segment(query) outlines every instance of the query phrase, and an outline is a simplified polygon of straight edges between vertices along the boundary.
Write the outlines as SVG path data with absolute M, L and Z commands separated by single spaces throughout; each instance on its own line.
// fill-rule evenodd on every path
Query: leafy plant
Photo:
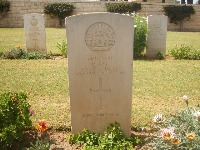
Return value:
M 187 105 L 187 108 L 179 111 L 174 115 L 173 115 L 168 119 L 163 120 L 163 122 L 154 122 L 156 127 L 159 129 L 156 136 L 152 138 L 152 143 L 151 143 L 156 149 L 163 150 L 181 150 L 186 149 L 195 150 L 200 149 L 200 137 L 199 139 L 200 133 L 199 127 L 200 125 L 200 108 L 199 104 L 197 107 L 192 107 L 188 105 L 188 98 L 189 97 L 185 96 L 183 98 Z
M 185 59 L 196 60 L 200 60 L 200 50 L 197 50 L 195 49 L 191 46 L 187 46 L 181 45 L 181 47 L 177 47 L 177 45 L 174 49 L 170 50 L 169 54 L 177 59 Z
M 69 3 L 50 3 L 45 5 L 44 6 L 44 13 L 52 15 L 58 17 L 59 21 L 59 26 L 62 27 L 62 23 L 65 18 L 65 17 L 70 16 L 75 8 L 73 4 Z
M 8 59 L 20 59 L 25 52 L 25 51 L 20 48 L 21 47 L 17 47 L 15 48 L 10 50 L 4 53 L 3 58 Z
M 62 40 L 62 42 L 57 43 L 56 46 L 60 51 L 63 56 L 66 57 L 67 57 L 67 44 L 65 40 Z
M 30 59 L 28 60 L 33 59 L 49 59 L 52 57 L 50 55 L 46 54 L 39 53 L 33 52 L 24 52 L 23 55 L 21 55 L 20 59 Z
M 51 142 L 47 139 L 43 140 L 40 140 L 38 137 L 37 140 L 35 144 L 31 143 L 31 148 L 30 146 L 29 150 L 49 150 L 51 146 Z
M 5 93 L 0 95 L 0 141 L 0 149 L 3 149 L 12 145 L 12 142 L 17 139 L 21 139 L 23 135 L 23 131 L 25 131 L 25 129 L 30 127 L 32 126 L 32 122 L 30 119 L 31 114 L 30 111 L 30 105 L 27 101 L 27 95 L 24 93 Z
M 143 51 L 144 52 L 146 45 L 147 38 L 146 40 L 147 34 L 147 19 L 144 17 L 139 16 L 139 15 L 136 14 L 132 17 L 134 17 L 134 57 L 136 58 L 142 56 Z
M 106 3 L 106 7 L 108 12 L 119 13 L 131 13 L 135 12 L 139 10 L 141 10 L 141 4 L 139 3 L 130 2 L 128 3 L 123 2 L 121 3 Z
M 3 53 L 2 57 L 5 59 L 50 59 L 51 57 L 51 56 L 47 54 L 43 54 L 34 52 L 27 52 L 20 48 L 20 46 L 17 46 L 17 47 L 8 51 L 4 53 Z
M 0 15 L 3 16 L 9 11 L 10 11 L 10 2 L 9 2 L 6 0 L 0 0 Z
M 140 139 L 136 137 L 134 137 L 126 138 L 122 131 L 121 132 L 120 126 L 118 123 L 114 123 L 107 127 L 107 129 L 104 135 L 97 134 L 89 131 L 86 129 L 85 129 L 81 132 L 71 136 L 69 140 L 70 144 L 78 144 L 83 145 L 83 149 L 87 150 L 91 149 L 102 150 L 107 150 L 111 149 L 115 150 L 124 149 L 129 150 L 133 149 L 133 146 L 139 143 L 140 143 Z
M 39 132 L 39 138 L 38 136 L 35 144 L 31 143 L 31 148 L 30 146 L 29 150 L 49 150 L 51 145 L 51 141 L 47 138 L 46 137 L 46 133 L 47 135 L 46 130 L 47 130 L 46 121 L 42 120 L 40 121 L 39 122 L 37 126 L 36 124 L 36 128 Z
M 163 8 L 166 16 L 167 15 L 169 17 L 170 21 L 171 22 L 169 23 L 180 24 L 180 31 L 182 31 L 183 26 L 183 22 L 184 20 L 188 20 L 191 19 L 191 15 L 195 14 L 195 10 L 194 10 L 193 6 L 181 5 L 165 5 L 167 6 L 163 6 Z
M 157 59 L 159 60 L 163 60 L 165 58 L 163 53 L 162 52 L 158 52 L 156 56 Z

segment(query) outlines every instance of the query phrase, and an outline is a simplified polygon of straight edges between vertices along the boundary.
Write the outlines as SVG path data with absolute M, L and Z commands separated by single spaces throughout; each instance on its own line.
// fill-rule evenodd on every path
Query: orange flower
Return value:
M 16 45 L 16 49 L 17 47 L 18 49 L 22 47 L 20 45 Z
M 40 120 L 42 121 L 39 121 L 38 125 L 36 125 L 36 129 L 42 132 L 46 131 L 47 129 L 46 122 L 44 120 Z
M 181 142 L 180 141 L 178 138 L 174 138 L 173 140 L 172 138 L 172 144 L 177 145 Z
M 186 136 L 189 140 L 193 140 L 195 137 L 195 133 L 191 132 L 192 133 L 187 133 Z

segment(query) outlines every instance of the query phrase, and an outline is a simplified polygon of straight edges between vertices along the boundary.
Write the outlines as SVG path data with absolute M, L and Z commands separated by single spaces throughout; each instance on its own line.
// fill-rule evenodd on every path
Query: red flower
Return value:
M 40 120 L 42 121 L 39 121 L 38 126 L 37 124 L 36 129 L 42 132 L 46 131 L 47 129 L 46 122 L 44 120 Z

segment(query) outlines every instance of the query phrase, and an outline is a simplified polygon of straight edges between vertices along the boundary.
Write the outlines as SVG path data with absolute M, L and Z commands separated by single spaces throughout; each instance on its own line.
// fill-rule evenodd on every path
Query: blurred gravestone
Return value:
M 146 49 L 147 58 L 156 58 L 158 53 L 162 53 L 165 57 L 166 49 L 166 43 L 167 27 L 167 23 L 168 19 L 167 16 L 160 15 L 157 15 L 153 16 L 148 16 L 148 27 L 147 44 L 147 51 Z
M 68 59 L 69 81 L 70 100 L 71 110 L 71 118 L 72 132 L 76 133 L 86 128 L 91 131 L 98 133 L 102 133 L 110 123 L 119 122 L 126 136 L 130 136 L 132 100 L 132 85 L 133 41 L 133 18 L 129 16 L 109 13 L 94 13 L 92 14 L 85 14 L 66 18 L 66 24 L 68 48 Z
M 43 54 L 47 53 L 46 46 L 46 37 L 45 32 L 44 19 L 42 14 L 32 13 L 30 14 L 25 14 L 24 17 L 24 25 L 25 31 L 26 43 L 26 47 L 28 52 L 32 52 L 45 53 Z

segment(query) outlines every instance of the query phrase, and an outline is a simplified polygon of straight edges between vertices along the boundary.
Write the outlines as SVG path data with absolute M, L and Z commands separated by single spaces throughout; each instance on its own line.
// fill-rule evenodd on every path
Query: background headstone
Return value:
M 28 52 L 35 52 L 42 53 L 46 54 L 47 53 L 46 46 L 46 37 L 45 32 L 44 19 L 42 14 L 32 13 L 30 14 L 25 14 L 24 17 L 24 25 L 25 31 L 26 43 L 26 47 Z
M 156 58 L 157 55 L 160 51 L 165 57 L 166 49 L 166 45 L 167 27 L 168 17 L 166 16 L 160 15 L 156 15 L 154 16 L 148 16 L 148 27 L 147 44 L 147 48 L 146 50 L 147 58 Z
M 131 122 L 132 94 L 132 79 L 133 47 L 133 18 L 129 16 L 109 13 L 95 13 L 91 14 L 85 14 L 66 18 L 67 41 L 68 45 L 68 58 L 69 80 L 70 101 L 71 109 L 71 118 L 72 132 L 76 133 L 86 128 L 91 131 L 98 133 L 103 133 L 108 125 L 115 122 L 119 123 L 126 136 L 130 136 Z

